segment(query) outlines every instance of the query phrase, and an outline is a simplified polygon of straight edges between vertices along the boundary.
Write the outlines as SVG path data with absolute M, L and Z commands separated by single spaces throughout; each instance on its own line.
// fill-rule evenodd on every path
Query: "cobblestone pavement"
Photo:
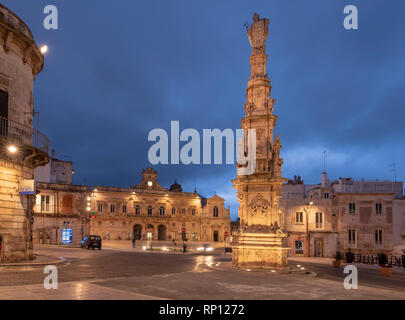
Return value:
M 358 268 L 358 281 L 359 285 L 370 286 L 383 289 L 386 288 L 401 290 L 405 293 L 405 268 L 401 267 L 395 267 L 391 277 L 386 277 L 382 276 L 379 266 L 359 263 L 354 263 L 352 264 Z M 347 275 L 342 272 L 347 264 L 343 264 L 338 268 L 331 268 L 331 259 L 327 258 L 291 258 L 289 261 L 291 265 L 299 265 L 307 268 L 318 274 L 317 278 L 333 280 L 342 279 Z
M 183 254 L 131 251 L 131 249 L 117 251 L 111 248 L 107 250 L 89 250 L 74 248 L 43 247 L 35 249 L 39 254 L 65 258 L 69 261 L 58 266 L 58 290 L 45 290 L 42 283 L 46 275 L 41 267 L 32 267 L 4 268 L 0 270 L 0 299 L 170 299 L 405 299 L 405 276 L 397 273 L 390 278 L 383 277 L 377 270 L 365 269 L 359 270 L 359 289 L 346 290 L 343 286 L 343 269 L 334 269 L 330 265 L 300 262 L 306 268 L 318 272 L 317 276 L 302 274 L 275 274 L 234 269 L 230 265 L 230 255 L 217 250 L 212 254 Z

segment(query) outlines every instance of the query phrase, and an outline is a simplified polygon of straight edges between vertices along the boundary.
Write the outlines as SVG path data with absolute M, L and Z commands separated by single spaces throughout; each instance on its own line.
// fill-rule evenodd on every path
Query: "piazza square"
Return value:
M 394 98 L 404 94 L 395 91 L 386 101 L 377 80 L 390 64 L 373 66 L 375 61 L 357 58 L 353 52 L 369 47 L 371 30 L 367 18 L 359 24 L 356 16 L 362 14 L 355 5 L 338 8 L 339 27 L 331 26 L 333 19 L 319 18 L 326 30 L 334 34 L 339 45 L 333 49 L 327 39 L 318 52 L 314 41 L 304 44 L 300 37 L 315 30 L 296 21 L 282 34 L 288 9 L 273 2 L 250 8 L 240 2 L 226 15 L 220 5 L 210 21 L 200 4 L 188 4 L 164 15 L 166 5 L 139 4 L 149 15 L 141 15 L 130 2 L 123 1 L 124 12 L 95 5 L 91 24 L 100 27 L 99 33 L 91 36 L 69 20 L 64 26 L 65 10 L 76 10 L 81 4 L 74 0 L 65 7 L 30 3 L 27 7 L 4 0 L 0 5 L 0 270 L 0 300 L 155 300 L 154 312 L 162 316 L 223 315 L 225 305 L 174 305 L 172 301 L 238 301 L 232 312 L 242 315 L 249 302 L 268 300 L 405 300 L 405 202 L 402 164 L 403 134 L 394 121 L 403 117 Z M 369 81 L 355 92 L 342 74 L 347 71 L 338 54 L 359 59 L 358 78 Z M 105 17 L 123 13 L 122 26 L 104 26 Z M 399 84 L 394 65 L 392 78 L 384 84 L 391 93 Z M 380 101 L 386 113 L 377 112 L 379 131 L 370 115 L 379 108 L 371 102 Z M 189 16 L 179 23 L 182 9 L 199 16 L 196 20 Z M 319 57 L 303 56 L 304 49 L 319 53 Z M 40 8 L 41 19 L 29 13 L 32 8 Z M 390 58 L 396 63 L 404 60 L 394 55 Z M 347 92 L 338 99 L 335 90 Z M 242 12 L 250 21 L 240 21 Z M 323 52 L 335 51 L 327 59 Z M 375 4 L 363 4 L 375 10 Z M 321 11 L 329 12 L 326 3 Z

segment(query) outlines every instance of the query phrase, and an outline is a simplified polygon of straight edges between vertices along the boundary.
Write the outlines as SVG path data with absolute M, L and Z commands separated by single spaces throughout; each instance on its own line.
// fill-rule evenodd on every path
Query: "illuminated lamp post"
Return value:
M 309 222 L 309 216 L 311 209 L 312 204 L 313 206 L 313 201 L 310 201 L 305 209 L 306 215 L 306 234 L 308 246 L 308 257 L 310 257 L 310 239 Z

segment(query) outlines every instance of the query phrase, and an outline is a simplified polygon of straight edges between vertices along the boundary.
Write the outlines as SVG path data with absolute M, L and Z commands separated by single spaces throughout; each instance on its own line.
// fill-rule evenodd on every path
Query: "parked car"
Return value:
M 85 236 L 81 242 L 81 248 L 93 249 L 97 248 L 100 250 L 101 250 L 102 242 L 102 240 L 100 236 L 92 235 L 87 235 L 89 236 Z

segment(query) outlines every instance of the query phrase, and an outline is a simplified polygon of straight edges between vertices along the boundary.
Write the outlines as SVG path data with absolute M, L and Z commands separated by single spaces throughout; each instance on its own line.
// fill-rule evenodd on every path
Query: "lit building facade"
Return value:
M 103 239 L 126 240 L 132 239 L 143 240 L 179 241 L 185 239 L 192 241 L 223 242 L 230 232 L 230 211 L 224 207 L 224 199 L 216 195 L 210 198 L 206 199 L 195 192 L 183 192 L 181 186 L 176 182 L 168 189 L 161 186 L 158 181 L 158 173 L 151 168 L 142 171 L 142 181 L 137 185 L 130 188 L 123 188 L 95 186 L 91 198 L 91 211 L 93 215 L 91 222 L 91 234 L 100 235 Z
M 353 252 L 369 254 L 376 254 L 382 252 L 389 254 L 401 254 L 405 244 L 404 220 L 405 210 L 402 182 L 378 181 L 355 181 L 349 178 L 341 178 L 335 181 L 328 181 L 327 174 L 323 173 L 321 185 L 306 185 L 301 181 L 291 181 L 283 186 L 283 197 L 280 201 L 280 208 L 285 212 L 283 224 L 289 235 L 288 242 L 290 249 L 289 255 L 319 256 L 332 257 L 336 251 L 345 251 L 350 248 Z
M 37 130 L 33 129 L 34 102 L 33 95 L 33 83 L 36 76 L 43 68 L 44 59 L 39 49 L 36 45 L 31 32 L 24 22 L 11 11 L 0 4 L 0 144 L 0 261 L 9 261 L 28 260 L 32 255 L 32 230 L 33 210 L 35 199 L 34 168 L 48 163 L 49 142 L 47 138 Z
M 33 239 L 33 244 L 66 244 L 79 245 L 83 237 L 90 233 L 90 214 L 87 209 L 87 204 L 90 200 L 91 192 L 91 187 L 87 186 L 79 186 L 70 184 L 41 182 L 37 182 L 37 189 L 36 202 L 34 208 Z
M 190 241 L 221 242 L 229 240 L 230 228 L 230 211 L 224 207 L 224 199 L 216 195 L 207 199 L 195 192 L 183 192 L 180 184 L 176 182 L 168 189 L 161 186 L 158 181 L 158 173 L 151 168 L 142 171 L 142 180 L 138 185 L 129 188 L 98 186 L 79 186 L 63 183 L 38 182 L 35 210 L 34 229 L 34 243 L 47 244 L 62 244 L 62 230 L 69 230 L 72 236 L 70 243 L 77 246 L 83 237 L 88 234 L 99 235 L 104 239 L 117 240 L 128 240 L 179 241 L 186 239 Z

